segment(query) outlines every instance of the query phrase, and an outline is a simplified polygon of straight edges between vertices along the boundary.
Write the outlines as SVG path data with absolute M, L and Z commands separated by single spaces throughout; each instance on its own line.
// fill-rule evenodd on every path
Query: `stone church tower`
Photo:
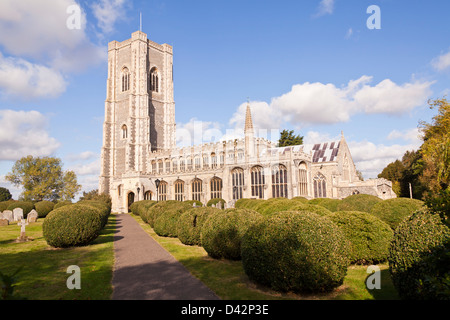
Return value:
M 166 150 L 174 148 L 176 143 L 175 110 L 173 83 L 173 55 L 172 46 L 165 44 L 161 45 L 147 39 L 147 35 L 141 31 L 133 32 L 131 39 L 121 42 L 113 41 L 108 44 L 108 67 L 107 90 L 105 105 L 105 119 L 103 127 L 103 140 L 101 173 L 99 187 L 99 193 L 110 193 L 113 179 L 132 174 L 137 175 L 149 171 L 149 165 L 148 158 L 152 152 Z

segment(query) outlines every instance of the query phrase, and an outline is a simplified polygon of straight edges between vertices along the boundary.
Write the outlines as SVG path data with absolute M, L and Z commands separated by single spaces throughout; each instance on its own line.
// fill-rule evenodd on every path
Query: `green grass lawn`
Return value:
M 3 274 L 11 275 L 20 267 L 24 267 L 16 276 L 16 285 L 14 293 L 15 298 L 34 300 L 101 300 L 110 299 L 112 292 L 111 280 L 114 260 L 113 243 L 113 236 L 115 228 L 115 216 L 111 215 L 107 224 L 98 238 L 90 246 L 61 249 L 56 249 L 48 246 L 43 236 L 42 229 L 43 219 L 39 219 L 36 223 L 29 224 L 26 228 L 26 235 L 33 238 L 32 242 L 14 243 L 20 232 L 20 228 L 15 224 L 0 227 L 0 270 Z M 72 265 L 80 266 L 81 273 L 81 290 L 69 290 L 66 284 L 67 278 L 72 275 L 67 273 L 67 268 Z
M 221 298 L 227 300 L 242 300 L 293 299 L 362 300 L 372 300 L 376 299 L 385 300 L 390 300 L 399 299 L 390 278 L 387 264 L 380 264 L 381 284 L 381 289 L 368 290 L 365 285 L 366 279 L 369 275 L 366 271 L 368 266 L 363 266 L 353 265 L 349 267 L 347 275 L 342 286 L 330 293 L 315 295 L 301 295 L 290 293 L 280 293 L 258 285 L 249 280 L 243 269 L 241 261 L 219 260 L 210 258 L 202 247 L 196 246 L 187 246 L 183 244 L 176 238 L 161 237 L 156 234 L 151 227 L 147 224 L 138 216 L 132 215 L 145 231 L 187 268 L 190 272 L 204 283 Z

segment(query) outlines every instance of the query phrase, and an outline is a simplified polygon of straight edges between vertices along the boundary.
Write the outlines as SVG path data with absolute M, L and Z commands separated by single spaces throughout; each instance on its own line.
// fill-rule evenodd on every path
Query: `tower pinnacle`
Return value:
M 251 103 L 247 102 L 247 107 L 246 111 L 245 124 L 244 132 L 246 133 L 253 132 L 253 125 L 251 113 L 250 104 Z

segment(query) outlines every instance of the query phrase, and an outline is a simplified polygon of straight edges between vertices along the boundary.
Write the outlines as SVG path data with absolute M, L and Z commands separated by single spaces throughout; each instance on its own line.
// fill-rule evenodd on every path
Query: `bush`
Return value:
M 192 205 L 187 202 L 182 202 L 178 201 L 172 202 L 167 201 L 160 211 L 156 212 L 153 217 L 153 228 L 156 234 L 160 236 L 171 237 L 177 237 L 177 223 L 179 218 L 182 214 L 188 210 L 192 209 Z
M 71 205 L 73 203 L 69 200 L 63 200 L 65 201 L 61 201 L 55 204 L 54 209 L 58 209 L 59 208 L 67 205 Z
M 43 218 L 47 216 L 54 208 L 55 204 L 53 202 L 49 201 L 41 201 L 34 204 L 36 210 L 39 218 Z
M 420 209 L 424 206 L 424 202 L 419 200 L 406 198 L 395 198 L 382 201 L 373 206 L 370 212 L 372 215 L 376 216 L 388 224 L 393 230 L 406 218 L 416 211 Z
M 353 195 L 347 197 L 340 202 L 337 207 L 337 211 L 360 211 L 369 213 L 373 206 L 378 203 L 384 201 L 377 197 L 372 195 L 362 194 L 357 194 Z
M 198 207 L 199 207 L 203 206 L 202 202 L 197 200 L 187 200 L 182 202 L 189 204 L 190 204 L 190 205 L 192 208 L 194 204 Z
M 395 286 L 401 298 L 416 300 L 434 298 L 427 287 L 427 294 L 424 295 L 423 285 L 428 279 L 436 277 L 435 270 L 435 264 L 440 263 L 437 260 L 433 261 L 433 256 L 440 256 L 439 253 L 450 239 L 450 229 L 445 225 L 437 214 L 430 214 L 425 208 L 414 213 L 399 224 L 394 233 L 394 237 L 389 250 L 389 268 L 394 286 Z
M 69 206 L 65 206 L 55 209 L 47 215 L 42 226 L 44 237 L 49 245 L 53 247 L 61 248 L 77 246 L 83 246 L 88 244 L 97 238 L 102 228 L 102 219 L 99 211 L 100 210 L 92 206 L 81 204 L 74 204 Z
M 143 201 L 138 201 L 133 203 L 130 207 L 130 211 L 134 214 L 142 217 L 147 210 L 151 207 L 157 203 L 157 201 L 151 200 L 141 200 Z
M 272 198 L 259 203 L 254 210 L 264 215 L 268 215 L 274 213 L 290 210 L 295 207 L 302 206 L 303 206 L 303 203 L 297 200 L 291 200 L 284 198 Z
M 209 216 L 216 213 L 221 211 L 220 209 L 209 207 L 203 207 L 199 208 L 193 208 L 183 213 L 179 218 L 177 224 L 177 232 L 179 240 L 184 244 L 189 245 L 196 245 L 201 246 L 201 229 L 204 223 Z
M 201 230 L 201 244 L 208 254 L 210 256 L 217 259 L 224 258 L 232 260 L 239 260 L 241 257 L 241 239 L 249 227 L 253 224 L 263 219 L 262 215 L 252 210 L 244 209 L 226 209 L 208 217 Z
M 343 232 L 331 221 L 314 213 L 282 212 L 271 216 L 250 227 L 243 238 L 241 247 L 243 267 L 250 279 L 278 291 L 309 292 L 323 292 L 332 290 L 342 284 L 347 272 L 348 262 L 348 249 Z
M 254 210 L 260 205 L 258 204 L 264 203 L 265 200 L 259 199 L 238 199 L 235 204 L 235 208 L 244 209 L 249 209 Z
M 325 198 L 316 198 L 308 201 L 309 204 L 318 205 L 323 207 L 327 209 L 332 212 L 336 212 L 337 210 L 338 205 L 341 203 L 341 200 L 337 199 Z
M 351 263 L 368 264 L 376 264 L 385 261 L 388 256 L 390 243 L 393 237 L 393 231 L 387 224 L 378 218 L 365 212 L 350 211 L 340 211 L 331 214 L 328 218 L 341 228 L 346 238 L 350 242 L 349 247 L 349 258 Z
M 221 202 L 221 208 L 224 208 L 225 203 L 226 203 L 224 199 L 219 198 L 215 198 L 210 200 L 207 202 L 207 207 L 210 207 L 214 205 L 217 205 L 217 203 Z
M 4 201 L 0 202 L 0 212 L 2 212 L 6 210 L 7 210 L 8 206 L 17 201 L 13 200 L 6 200 L 8 201 Z
M 77 204 L 88 205 L 86 206 L 91 206 L 99 210 L 99 213 L 101 217 L 102 223 L 102 229 L 107 223 L 108 219 L 111 212 L 111 208 L 108 204 L 107 202 L 91 200 L 84 200 L 77 202 Z
M 178 201 L 172 200 L 168 200 L 166 201 L 160 201 L 148 208 L 147 211 L 140 211 L 140 215 L 144 222 L 148 223 L 153 229 L 154 227 L 154 221 L 156 217 L 156 215 L 163 211 L 170 209 L 173 207 L 177 207 L 178 206 L 180 202 Z
M 17 201 L 10 203 L 7 209 L 8 210 L 12 211 L 16 208 L 22 208 L 23 210 L 23 217 L 26 218 L 27 218 L 28 213 L 35 208 L 33 203 L 32 202 L 24 201 Z

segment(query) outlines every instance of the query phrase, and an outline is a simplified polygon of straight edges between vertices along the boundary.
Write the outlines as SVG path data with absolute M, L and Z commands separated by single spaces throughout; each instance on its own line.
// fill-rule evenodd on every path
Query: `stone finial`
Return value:
M 250 104 L 251 103 L 247 102 L 247 107 L 246 111 L 245 124 L 244 132 L 246 133 L 249 132 L 253 132 L 253 125 L 251 113 Z

